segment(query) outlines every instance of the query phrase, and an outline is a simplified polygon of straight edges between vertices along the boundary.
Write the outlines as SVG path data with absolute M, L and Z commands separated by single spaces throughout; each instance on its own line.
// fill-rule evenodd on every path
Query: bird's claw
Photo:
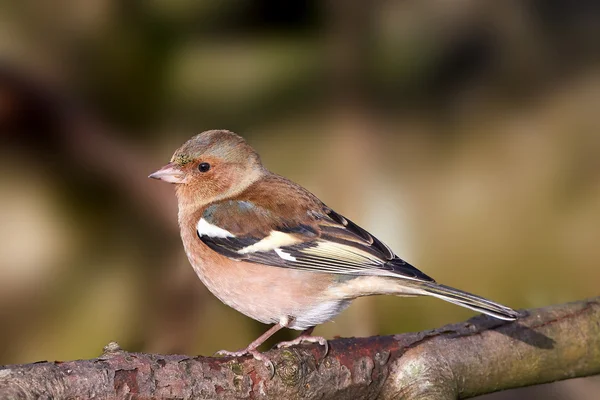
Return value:
M 324 337 L 316 336 L 300 336 L 293 340 L 281 342 L 276 345 L 277 348 L 282 348 L 294 346 L 302 344 L 303 342 L 316 343 L 320 344 L 320 345 L 324 346 L 325 350 L 323 355 L 323 359 L 327 355 L 329 350 L 328 341 Z
M 263 354 L 259 352 L 256 350 L 252 350 L 248 352 L 248 353 L 253 356 L 254 359 L 262 362 L 269 371 L 270 374 L 269 379 L 273 378 L 275 374 L 275 368 L 273 362 L 267 357 Z
M 248 355 L 251 355 L 255 360 L 260 361 L 266 366 L 270 374 L 269 379 L 273 378 L 275 374 L 275 370 L 273 362 L 266 356 L 255 349 L 245 349 L 238 351 L 233 351 L 221 350 L 216 352 L 215 355 L 221 356 L 236 357 L 240 357 Z

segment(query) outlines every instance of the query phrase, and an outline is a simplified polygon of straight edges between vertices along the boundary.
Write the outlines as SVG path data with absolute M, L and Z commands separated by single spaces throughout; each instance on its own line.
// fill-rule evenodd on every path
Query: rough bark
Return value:
M 525 317 L 516 322 L 509 323 L 482 316 L 460 323 L 425 332 L 365 338 L 338 339 L 330 341 L 330 351 L 323 359 L 323 346 L 311 345 L 266 352 L 276 367 L 274 378 L 264 365 L 248 357 L 236 358 L 220 358 L 130 353 L 120 349 L 115 343 L 109 344 L 98 359 L 63 362 L 45 362 L 0 367 L 0 398 L 5 399 L 172 398 L 220 398 L 224 399 L 243 398 L 287 399 L 300 398 L 339 399 L 448 399 L 467 398 L 496 391 L 600 373 L 600 297 L 577 302 L 527 311 Z

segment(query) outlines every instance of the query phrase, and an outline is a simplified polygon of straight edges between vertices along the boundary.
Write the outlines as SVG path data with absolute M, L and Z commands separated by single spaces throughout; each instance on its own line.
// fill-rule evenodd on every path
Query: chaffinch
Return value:
M 310 335 L 314 327 L 332 319 L 359 297 L 382 294 L 401 296 L 429 295 L 504 320 L 514 320 L 520 315 L 512 309 L 478 296 L 436 283 L 433 279 L 397 256 L 388 246 L 348 219 L 332 210 L 306 189 L 265 169 L 258 154 L 238 135 L 226 130 L 211 130 L 196 135 L 177 150 L 168 164 L 149 177 L 176 184 L 179 211 L 178 218 L 185 251 L 196 273 L 209 290 L 224 303 L 259 322 L 275 325 L 244 349 L 237 352 L 220 351 L 224 355 L 239 356 L 249 354 L 273 368 L 271 362 L 256 349 L 274 333 L 284 327 L 304 331 L 296 340 L 280 343 L 278 347 L 295 345 L 305 341 L 321 343 L 327 349 L 327 340 Z

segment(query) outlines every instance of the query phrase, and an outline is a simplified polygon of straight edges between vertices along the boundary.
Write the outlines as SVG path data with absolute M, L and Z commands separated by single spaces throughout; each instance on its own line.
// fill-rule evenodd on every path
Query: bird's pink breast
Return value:
M 289 328 L 301 330 L 329 321 L 349 305 L 349 300 L 326 298 L 330 285 L 334 283 L 333 277 L 328 274 L 310 272 L 232 260 L 215 252 L 202 243 L 196 235 L 195 224 L 190 221 L 182 231 L 182 237 L 188 258 L 198 276 L 209 290 L 224 303 L 251 318 L 267 324 L 277 323 L 289 317 L 291 321 Z

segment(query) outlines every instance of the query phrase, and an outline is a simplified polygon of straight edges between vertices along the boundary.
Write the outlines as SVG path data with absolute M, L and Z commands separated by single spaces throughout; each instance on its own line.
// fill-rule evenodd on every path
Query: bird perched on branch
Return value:
M 321 337 L 310 336 L 314 327 L 332 319 L 359 297 L 382 294 L 401 296 L 428 295 L 505 320 L 515 320 L 519 315 L 516 311 L 492 301 L 437 283 L 430 277 L 397 256 L 388 246 L 348 219 L 332 210 L 309 191 L 285 178 L 268 171 L 262 164 L 258 154 L 239 136 L 227 130 L 211 130 L 196 135 L 177 150 L 168 164 L 150 176 L 176 185 L 181 233 L 185 251 L 196 273 L 209 290 L 225 304 L 262 323 L 275 325 L 244 349 L 237 352 L 220 351 L 224 355 L 239 356 L 249 354 L 273 368 L 272 363 L 256 349 L 274 333 L 284 327 L 304 331 L 296 340 L 279 343 L 279 347 L 298 344 L 304 341 L 321 343 L 327 349 L 327 341 Z

